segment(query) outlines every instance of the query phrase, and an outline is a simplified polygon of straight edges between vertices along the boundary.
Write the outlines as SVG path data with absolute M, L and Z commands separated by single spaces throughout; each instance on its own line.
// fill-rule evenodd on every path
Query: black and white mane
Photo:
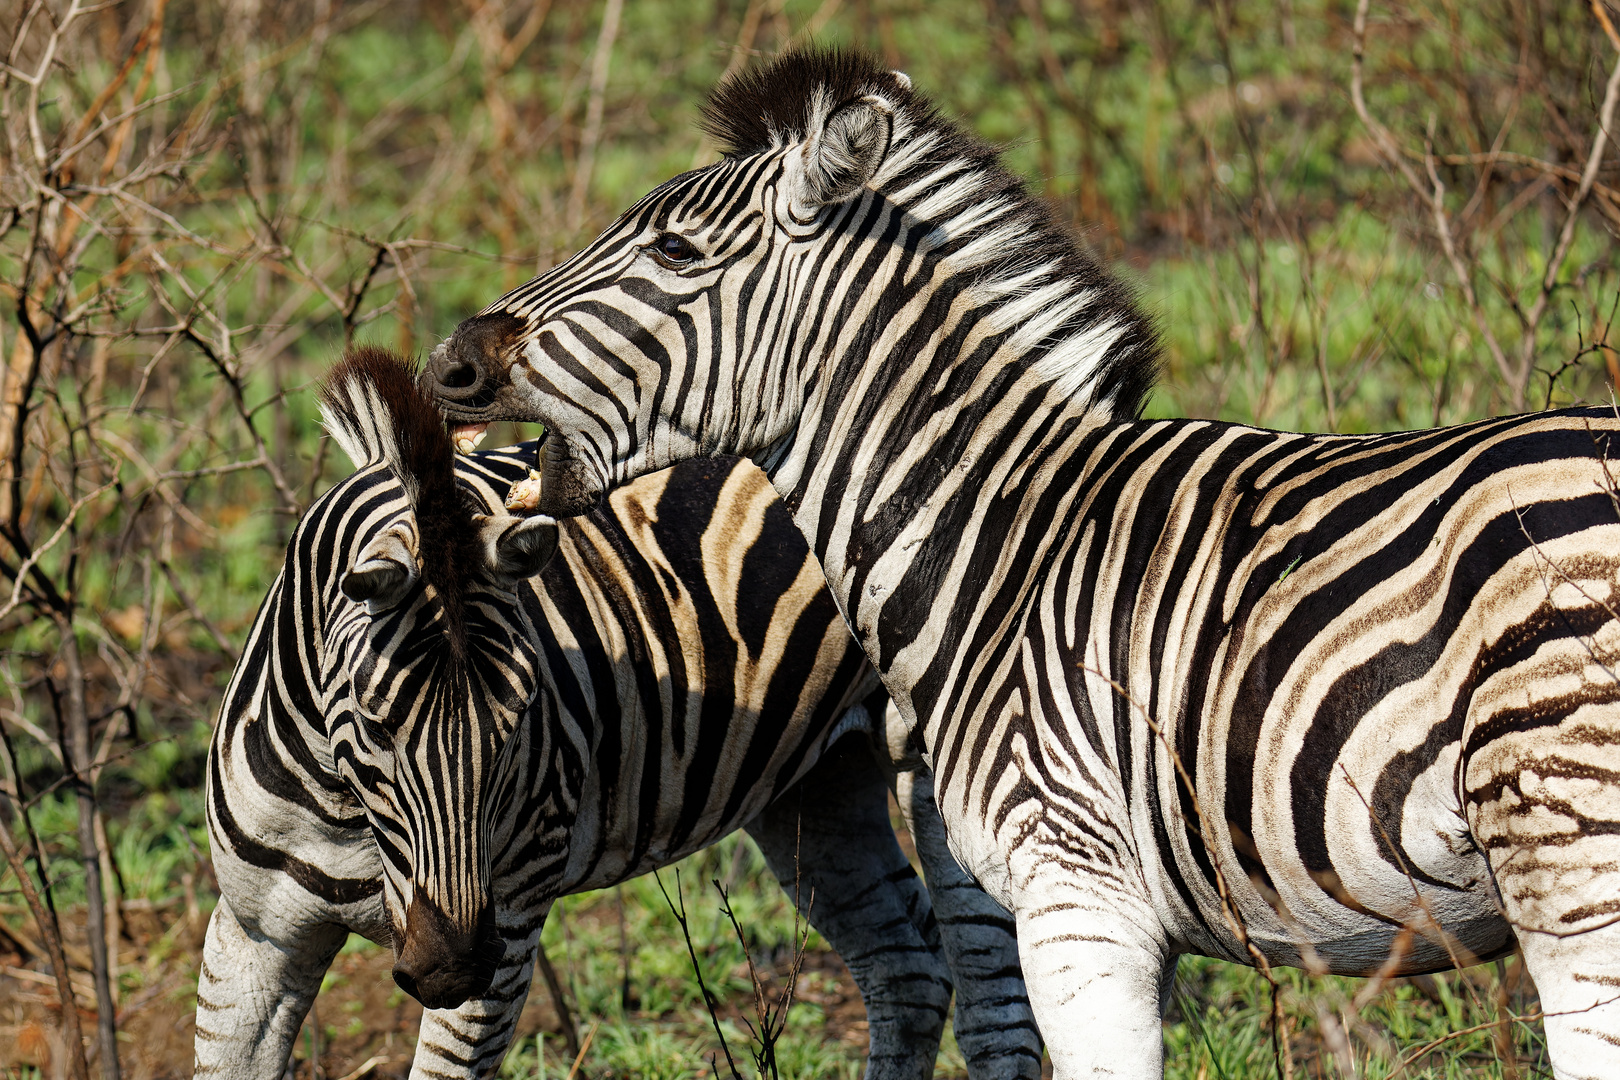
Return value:
M 1036 352 L 1059 386 L 1073 394 L 1087 393 L 1122 419 L 1138 415 L 1159 374 L 1159 346 L 1152 322 L 1140 312 L 1131 289 L 1092 260 L 1046 201 L 1030 194 L 1023 181 L 1002 164 L 997 148 L 950 120 L 901 73 L 888 70 L 869 54 L 852 51 L 794 51 L 768 65 L 738 74 L 715 89 L 701 111 L 701 127 L 729 157 L 744 157 L 800 141 L 843 104 L 877 94 L 893 111 L 893 132 L 888 154 L 870 185 L 917 217 L 937 225 L 931 241 L 946 252 L 954 270 L 971 272 L 984 295 L 1001 301 L 994 306 L 997 329 L 1011 329 L 1014 352 Z
M 474 507 L 455 481 L 455 450 L 441 414 L 417 386 L 418 365 L 385 349 L 362 345 L 350 349 L 324 380 L 319 397 L 324 426 L 355 465 L 386 463 L 404 489 L 416 519 L 421 575 L 437 594 L 442 610 L 442 625 L 455 657 L 462 656 L 467 642 L 463 606 L 470 571 L 479 564 L 481 553 Z

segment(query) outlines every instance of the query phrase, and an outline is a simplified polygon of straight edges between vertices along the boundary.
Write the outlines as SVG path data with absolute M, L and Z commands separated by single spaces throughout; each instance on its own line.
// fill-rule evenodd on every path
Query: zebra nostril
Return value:
M 392 975 L 397 986 L 428 1009 L 456 1008 L 468 1000 L 486 991 L 493 975 L 493 966 L 485 965 L 463 969 L 459 966 L 443 966 L 420 972 L 405 970 L 396 965 Z
M 454 356 L 440 356 L 431 363 L 431 373 L 439 393 L 452 397 L 462 397 L 475 390 L 482 381 L 480 367 L 475 363 Z
M 471 386 L 477 379 L 476 369 L 470 364 L 457 361 L 450 361 L 442 366 L 439 373 L 440 384 L 449 388 L 465 388 Z
M 459 325 L 449 339 L 435 349 L 428 365 L 428 388 L 441 402 L 454 404 L 463 408 L 486 408 L 489 403 L 482 396 L 491 392 L 511 363 L 529 327 L 528 320 L 503 312 L 476 316 Z
M 397 986 L 411 997 L 420 1001 L 420 995 L 415 977 L 409 973 L 396 967 L 392 974 Z

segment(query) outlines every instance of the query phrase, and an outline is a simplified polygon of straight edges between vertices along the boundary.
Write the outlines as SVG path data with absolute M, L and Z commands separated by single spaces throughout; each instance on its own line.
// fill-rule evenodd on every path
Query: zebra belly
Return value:
M 1524 864 L 1546 870 L 1585 829 L 1600 833 L 1620 819 L 1620 761 L 1611 760 L 1620 732 L 1614 671 L 1600 661 L 1620 640 L 1612 599 L 1620 576 L 1620 529 L 1597 467 L 1567 460 L 1504 469 L 1446 506 L 1434 492 L 1450 479 L 1443 471 L 1358 538 L 1329 548 L 1268 587 L 1222 655 L 1224 677 L 1202 731 L 1200 788 L 1210 785 L 1203 804 L 1228 809 L 1214 829 L 1224 842 L 1221 862 L 1241 911 L 1274 960 L 1349 974 L 1434 970 L 1496 956 L 1512 947 L 1512 926 L 1502 913 L 1507 873 Z M 1578 868 L 1558 888 L 1612 890 L 1611 853 L 1571 856 Z M 1285 639 L 1303 609 L 1333 603 L 1303 646 Z M 1417 522 L 1430 505 L 1441 505 L 1445 516 L 1425 534 Z M 1487 863 L 1487 853 L 1514 847 L 1523 859 Z M 1232 806 L 1249 802 L 1249 821 L 1233 824 Z M 1252 773 L 1232 762 L 1252 745 Z
M 1473 645 L 1448 651 L 1469 655 L 1438 664 L 1427 676 L 1395 689 L 1373 708 L 1353 718 L 1312 715 L 1308 724 L 1286 706 L 1263 725 L 1251 791 L 1253 837 L 1228 826 L 1228 873 L 1237 902 L 1257 942 L 1274 962 L 1363 976 L 1393 964 L 1392 972 L 1428 971 L 1472 962 L 1511 947 L 1509 926 L 1501 917 L 1486 861 L 1471 835 L 1457 791 L 1462 713 L 1449 706 L 1469 701 L 1466 674 L 1473 669 Z M 1336 720 L 1350 730 L 1330 756 L 1321 749 Z M 1459 647 L 1470 635 L 1454 635 Z

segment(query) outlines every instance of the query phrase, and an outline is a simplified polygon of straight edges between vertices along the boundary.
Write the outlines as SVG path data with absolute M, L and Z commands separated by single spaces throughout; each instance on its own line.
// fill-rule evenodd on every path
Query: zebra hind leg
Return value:
M 888 814 L 887 781 L 863 738 L 843 738 L 823 755 L 810 772 L 747 826 L 784 889 L 849 966 L 866 1004 L 870 1043 L 866 1080 L 913 1080 L 932 1076 L 952 989 L 928 895 L 896 842 Z

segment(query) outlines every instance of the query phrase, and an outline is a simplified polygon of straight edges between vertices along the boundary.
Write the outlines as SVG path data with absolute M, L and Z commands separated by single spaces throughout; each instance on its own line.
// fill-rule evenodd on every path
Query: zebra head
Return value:
M 727 452 L 756 458 L 788 494 L 806 455 L 868 422 L 872 406 L 888 398 L 901 422 L 941 411 L 1006 354 L 1035 355 L 1039 390 L 1110 413 L 1137 411 L 1153 377 L 1152 327 L 1132 308 L 1124 288 L 1104 274 L 999 162 L 992 148 L 944 118 L 905 77 L 860 54 L 800 51 L 721 85 L 704 108 L 704 126 L 726 152 L 718 163 L 674 177 L 640 200 L 582 252 L 462 323 L 430 359 L 426 380 L 452 423 L 472 425 L 502 418 L 545 423 L 543 512 L 577 514 L 608 488 L 689 457 Z
M 557 526 L 551 518 L 485 514 L 456 483 L 451 439 L 438 412 L 417 388 L 409 363 L 378 348 L 351 350 L 328 377 L 320 399 L 325 426 L 360 471 L 335 491 L 348 507 L 347 520 L 330 534 L 334 542 L 321 592 L 321 686 L 334 766 L 363 804 L 384 857 L 385 890 L 395 941 L 397 983 L 429 1008 L 452 1007 L 486 989 L 501 954 L 489 893 L 491 835 L 505 794 L 500 765 L 512 733 L 537 692 L 537 631 L 512 593 L 515 584 L 539 572 L 557 548 Z

